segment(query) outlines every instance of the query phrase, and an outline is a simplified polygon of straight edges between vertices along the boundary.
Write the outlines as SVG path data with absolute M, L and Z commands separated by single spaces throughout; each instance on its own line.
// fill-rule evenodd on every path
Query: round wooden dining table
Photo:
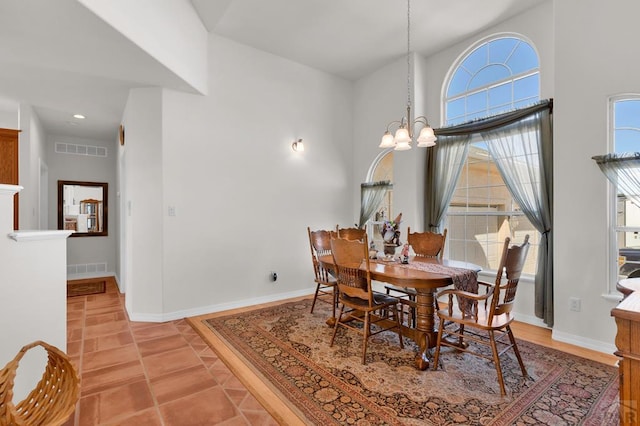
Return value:
M 454 283 L 451 275 L 426 271 L 417 267 L 411 268 L 412 264 L 420 262 L 429 263 L 454 268 L 470 270 L 477 272 L 481 270 L 479 266 L 471 263 L 446 259 L 411 257 L 408 265 L 402 265 L 397 261 L 370 260 L 370 274 L 372 280 L 388 283 L 396 286 L 416 289 L 416 324 L 414 328 L 403 325 L 402 330 L 403 336 L 413 339 L 419 345 L 419 351 L 416 357 L 415 364 L 417 369 L 426 370 L 429 366 L 429 349 L 435 346 L 437 341 L 435 294 L 439 288 L 446 287 Z M 328 270 L 332 270 L 334 265 L 332 256 L 322 256 L 319 260 Z M 365 261 L 361 269 L 366 269 Z

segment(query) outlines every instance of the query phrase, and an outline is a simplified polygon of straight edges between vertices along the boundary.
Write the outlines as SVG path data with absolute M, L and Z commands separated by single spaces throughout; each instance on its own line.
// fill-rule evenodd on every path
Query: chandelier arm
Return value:
M 392 121 L 387 124 L 386 131 L 389 132 L 392 126 L 395 124 L 399 125 L 399 127 L 402 127 L 404 124 L 404 117 L 403 120 L 396 120 Z

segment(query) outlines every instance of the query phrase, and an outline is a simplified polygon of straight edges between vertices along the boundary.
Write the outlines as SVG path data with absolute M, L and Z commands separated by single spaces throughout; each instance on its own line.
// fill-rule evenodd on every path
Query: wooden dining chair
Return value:
M 407 243 L 412 247 L 416 257 L 437 258 L 442 260 L 447 234 L 447 229 L 445 228 L 442 234 L 431 232 L 418 232 L 412 233 L 409 226 L 407 232 Z M 400 299 L 402 311 L 401 314 L 403 321 L 406 314 L 410 327 L 415 327 L 416 319 L 416 293 L 415 289 L 386 285 L 385 288 L 387 294 L 394 295 Z
M 385 331 L 396 329 L 401 347 L 404 348 L 398 306 L 398 299 L 372 290 L 367 238 L 365 234 L 364 241 L 335 238 L 331 240 L 331 248 L 337 275 L 337 284 L 339 291 L 339 301 L 340 309 L 331 339 L 330 346 L 334 343 L 338 328 L 343 327 L 356 331 L 363 334 L 362 359 L 362 364 L 366 364 L 366 354 L 368 338 Z M 382 315 L 374 317 L 371 314 L 377 311 L 391 312 L 390 318 L 386 318 Z M 382 322 L 387 323 L 393 321 L 392 325 L 385 326 Z M 355 323 L 363 323 L 363 327 L 357 327 Z M 372 331 L 372 325 L 376 326 L 375 331 Z M 365 269 L 360 269 L 364 263 Z
M 335 231 L 321 230 L 312 231 L 308 226 L 308 233 L 315 279 L 316 287 L 310 313 L 313 313 L 315 305 L 318 300 L 332 304 L 332 317 L 335 318 L 338 297 L 336 287 L 336 281 L 331 275 L 328 270 L 323 267 L 319 260 L 321 256 L 331 256 L 331 238 L 337 235 Z
M 351 240 L 358 240 L 362 241 L 366 234 L 366 228 L 359 228 L 355 227 L 347 228 L 342 228 L 336 225 L 336 231 L 339 239 L 340 238 Z
M 495 366 L 502 396 L 506 394 L 500 360 L 500 356 L 510 349 L 513 349 L 525 380 L 528 375 L 519 351 L 510 325 L 514 318 L 512 311 L 518 284 L 529 248 L 529 235 L 526 235 L 522 245 L 509 247 L 510 238 L 505 239 L 500 263 L 494 283 L 477 282 L 486 288 L 485 294 L 477 294 L 451 289 L 438 292 L 437 297 L 448 296 L 448 303 L 446 308 L 437 310 L 439 325 L 437 341 L 434 357 L 434 370 L 438 368 L 438 362 L 442 346 L 449 346 L 492 361 Z M 473 301 L 474 305 L 472 315 L 464 314 L 454 306 L 454 297 L 464 297 Z M 468 340 L 491 348 L 491 357 L 477 350 L 473 345 L 467 344 Z M 457 342 L 442 338 L 445 333 L 450 337 L 458 337 Z M 501 351 L 497 350 L 500 344 Z M 506 335 L 508 342 L 504 341 Z

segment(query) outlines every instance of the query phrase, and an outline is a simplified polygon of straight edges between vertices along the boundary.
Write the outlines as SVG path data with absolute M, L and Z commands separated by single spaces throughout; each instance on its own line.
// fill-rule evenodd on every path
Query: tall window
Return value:
M 380 232 L 382 222 L 391 219 L 395 217 L 393 210 L 393 189 L 388 190 L 382 203 L 374 215 L 369 222 L 369 240 L 373 242 L 378 249 L 382 250 L 383 244 L 382 237 Z M 393 184 L 393 163 L 394 153 L 393 149 L 389 149 L 379 155 L 372 165 L 367 176 L 367 182 L 389 181 Z
M 616 221 L 612 225 L 613 240 L 617 247 L 613 252 L 612 264 L 614 283 L 620 278 L 624 278 L 636 271 L 640 271 L 640 207 L 623 195 L 613 191 L 612 205 L 616 207 L 615 214 L 610 216 Z M 613 151 L 617 153 L 634 152 L 640 151 L 640 95 L 626 95 L 610 99 L 610 135 L 613 145 Z
M 539 234 L 524 215 L 510 194 L 484 142 L 480 140 L 474 140 L 470 147 L 468 156 L 447 213 L 446 226 L 448 230 L 448 247 L 449 257 L 478 264 L 487 270 L 495 270 L 499 263 L 502 245 L 506 236 L 520 242 L 528 233 L 532 244 L 524 273 L 535 274 Z M 494 115 L 539 102 L 540 85 L 538 56 L 532 46 L 524 40 L 514 36 L 501 36 L 480 43 L 454 65 L 447 84 L 444 101 L 445 121 L 448 126 Z

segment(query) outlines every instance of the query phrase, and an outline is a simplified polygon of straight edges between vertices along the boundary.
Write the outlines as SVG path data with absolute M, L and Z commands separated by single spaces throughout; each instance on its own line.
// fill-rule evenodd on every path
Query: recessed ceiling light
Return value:
M 85 119 L 85 116 L 81 114 L 74 114 L 73 117 L 77 119 Z

